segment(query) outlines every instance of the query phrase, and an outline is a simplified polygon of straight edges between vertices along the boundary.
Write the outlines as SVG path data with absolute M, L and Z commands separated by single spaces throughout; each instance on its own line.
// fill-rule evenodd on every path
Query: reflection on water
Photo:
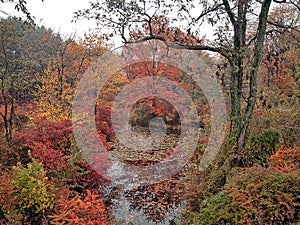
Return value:
M 180 224 L 179 221 L 180 221 L 181 213 L 183 207 L 184 206 L 180 205 L 178 207 L 172 208 L 170 205 L 168 208 L 168 215 L 160 221 L 155 222 L 154 223 L 150 217 L 145 214 L 143 210 L 147 210 L 146 208 L 136 209 L 133 208 L 130 202 L 126 200 L 126 199 L 123 195 L 120 199 L 116 200 L 113 201 L 113 211 L 112 215 L 114 218 L 114 224 L 124 224 L 145 225 L 147 224 L 152 225 L 150 224 L 157 225 L 161 225 Z
M 109 211 L 114 224 L 151 225 L 171 225 L 180 224 L 182 212 L 184 205 L 184 186 L 183 181 L 185 177 L 182 173 L 176 173 L 176 166 L 185 164 L 184 157 L 178 157 L 176 162 L 176 156 L 182 156 L 181 151 L 175 152 L 180 142 L 179 134 L 175 132 L 166 134 L 163 129 L 159 129 L 161 126 L 153 126 L 157 123 L 162 123 L 159 119 L 151 121 L 149 129 L 138 127 L 132 130 L 133 134 L 126 138 L 127 142 L 123 145 L 120 139 L 110 144 L 111 165 L 107 174 L 111 179 L 111 183 L 102 190 L 104 194 L 103 198 L 109 207 Z
M 171 225 L 180 224 L 181 213 L 184 206 L 184 202 L 182 199 L 182 188 L 179 184 L 178 180 L 173 179 L 161 183 L 149 185 L 141 185 L 132 178 L 128 178 L 121 163 L 117 162 L 112 162 L 112 166 L 110 172 L 110 176 L 114 179 L 110 185 L 104 188 L 104 200 L 111 205 L 111 215 L 113 219 L 113 223 L 117 225 L 121 224 L 144 225 Z

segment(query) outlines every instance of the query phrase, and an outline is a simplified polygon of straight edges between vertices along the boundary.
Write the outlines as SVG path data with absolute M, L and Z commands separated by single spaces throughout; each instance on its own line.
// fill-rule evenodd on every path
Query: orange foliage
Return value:
M 50 216 L 51 220 L 50 223 L 56 225 L 70 224 L 77 225 L 83 225 L 81 224 L 90 225 L 106 225 L 110 224 L 105 206 L 100 196 L 99 195 L 88 190 L 84 199 L 82 199 L 78 196 L 75 197 L 69 200 L 60 200 L 57 204 L 55 210 L 55 214 Z
M 276 170 L 278 170 L 284 172 L 289 172 L 292 170 L 300 167 L 300 147 L 288 148 L 284 148 L 286 147 L 282 146 L 280 147 L 279 147 L 278 151 L 270 157 L 270 165 Z

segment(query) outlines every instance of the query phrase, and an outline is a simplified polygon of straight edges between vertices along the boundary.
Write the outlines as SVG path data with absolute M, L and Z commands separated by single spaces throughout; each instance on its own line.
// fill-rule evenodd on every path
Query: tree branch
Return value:
M 231 22 L 235 28 L 236 21 L 235 17 L 230 7 L 230 5 L 228 1 L 229 0 L 223 0 L 224 6 L 225 6 L 225 10 L 227 13 Z
M 267 23 L 274 26 L 281 28 L 294 30 L 298 32 L 300 32 L 300 30 L 299 30 L 292 26 L 280 24 L 278 24 L 269 20 L 267 20 Z
M 294 6 L 300 11 L 300 5 L 296 3 L 292 2 L 290 3 Z
M 249 95 L 247 101 L 248 102 L 244 114 L 245 116 L 242 129 L 240 135 L 238 142 L 239 147 L 242 147 L 246 133 L 251 117 L 255 105 L 257 93 L 257 75 L 260 64 L 262 60 L 263 51 L 261 50 L 263 49 L 266 32 L 267 20 L 270 7 L 272 0 L 264 0 L 261 7 L 261 11 L 259 16 L 259 20 L 257 30 L 257 36 L 254 51 L 256 55 L 254 58 L 251 69 L 250 74 Z
M 283 3 L 287 3 L 286 0 L 272 0 L 276 3 L 280 3 L 279 4 Z
M 215 11 L 219 9 L 223 4 L 220 4 L 216 5 L 217 6 L 211 8 L 211 9 L 206 10 L 206 11 L 201 13 L 195 20 L 195 22 L 197 22 L 202 18 L 210 13 Z
M 158 36 L 152 35 L 154 36 L 148 36 L 136 41 L 126 41 L 125 44 L 129 44 L 140 43 L 145 41 L 154 40 L 160 40 L 165 43 L 168 47 L 171 47 L 175 49 L 179 49 L 196 50 L 205 50 L 218 53 L 227 59 L 231 60 L 231 55 L 232 51 L 229 49 L 215 47 L 204 45 L 183 45 L 172 43 L 167 41 L 164 37 Z

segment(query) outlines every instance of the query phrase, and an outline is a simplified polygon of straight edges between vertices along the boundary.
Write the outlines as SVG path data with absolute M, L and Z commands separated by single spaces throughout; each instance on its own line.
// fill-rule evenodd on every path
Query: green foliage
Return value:
M 290 108 L 287 110 L 273 110 L 272 114 L 273 120 L 272 119 L 272 124 L 280 133 L 281 142 L 284 146 L 289 147 L 293 147 L 300 144 L 300 138 L 299 140 L 300 134 L 300 107 L 299 109 L 300 103 L 298 99 L 298 104 L 294 104 L 293 107 L 287 106 Z
M 253 149 L 254 148 L 259 149 L 259 152 L 256 152 L 254 153 L 256 157 L 259 157 L 260 155 L 261 160 L 263 160 L 267 158 L 274 153 L 274 150 L 278 148 L 279 140 L 279 135 L 277 131 L 271 130 L 270 130 L 263 132 L 264 133 L 258 135 L 251 138 L 249 142 Z
M 269 130 L 265 130 L 260 133 L 256 133 L 254 130 L 249 138 L 249 139 L 245 148 L 245 149 L 241 150 L 243 158 L 242 159 L 242 166 L 251 166 L 254 164 L 260 164 L 262 165 L 268 162 L 269 157 L 272 155 L 279 146 L 279 134 L 277 131 L 268 129 Z
M 300 184 L 299 170 L 295 170 L 285 173 L 277 171 L 272 168 L 267 169 L 260 167 L 245 169 L 240 169 L 232 173 L 230 180 L 224 187 L 222 191 L 205 199 L 200 205 L 199 213 L 191 213 L 188 224 L 248 224 L 289 224 L 293 221 L 299 218 L 300 200 L 300 191 L 299 182 Z
M 280 133 L 281 133 L 282 140 L 284 145 L 288 147 L 293 147 L 295 142 L 298 141 L 299 135 L 299 128 L 287 127 L 289 128 L 282 129 Z
M 13 167 L 14 173 L 12 181 L 15 192 L 13 197 L 17 203 L 14 207 L 17 213 L 23 214 L 32 213 L 44 213 L 48 209 L 52 209 L 55 195 L 51 192 L 53 188 L 49 181 L 45 171 L 41 163 L 39 163 L 32 157 L 32 163 L 27 164 L 27 167 L 25 167 L 19 163 Z
M 195 212 L 191 214 L 191 217 L 189 221 L 189 224 L 193 224 L 197 225 L 204 224 L 217 224 L 214 222 L 218 221 L 218 223 L 222 224 L 224 218 L 220 218 L 220 215 L 224 215 L 227 211 L 226 208 L 223 208 L 224 205 L 229 204 L 231 203 L 230 199 L 226 197 L 223 193 L 219 193 L 209 198 L 205 199 L 202 203 L 201 205 L 202 209 L 201 208 L 202 212 L 201 213 L 197 213 Z M 230 220 L 232 219 L 227 219 Z

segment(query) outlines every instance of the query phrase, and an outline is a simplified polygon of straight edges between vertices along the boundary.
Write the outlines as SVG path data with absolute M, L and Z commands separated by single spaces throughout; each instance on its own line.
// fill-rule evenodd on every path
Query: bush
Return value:
M 261 133 L 257 134 L 257 133 L 250 135 L 253 137 L 250 137 L 246 147 L 243 149 L 243 153 L 241 154 L 243 157 L 241 166 L 253 166 L 251 165 L 258 164 L 263 165 L 267 163 L 270 156 L 276 152 L 274 151 L 278 148 L 279 144 L 279 134 L 277 131 L 271 130 L 266 130 Z
M 83 225 L 81 224 L 90 225 L 105 225 L 110 224 L 104 203 L 99 195 L 88 190 L 84 199 L 83 200 L 80 196 L 76 196 L 69 200 L 63 199 L 65 200 L 60 200 L 57 204 L 55 208 L 55 214 L 48 217 L 51 219 L 50 223 L 56 225 L 70 224 L 77 225 Z
M 70 120 L 56 121 L 50 121 L 43 117 L 37 117 L 33 119 L 34 125 L 27 129 L 23 129 L 17 132 L 18 140 L 21 145 L 21 149 L 31 149 L 32 155 L 38 162 L 42 163 L 43 167 L 47 170 L 47 175 L 52 177 L 58 176 L 59 172 L 63 171 L 66 167 L 68 161 L 70 157 L 71 139 L 70 139 L 72 131 L 71 122 Z
M 221 192 L 206 198 L 201 202 L 199 212 L 191 213 L 188 224 L 203 224 L 207 225 L 212 224 L 268 224 L 272 225 L 283 224 L 290 224 L 295 221 L 300 219 L 300 189 L 299 148 L 287 149 L 281 147 L 275 154 L 270 157 L 270 168 L 259 167 L 243 168 L 236 168 L 231 174 Z
M 64 151 L 70 149 L 71 144 L 70 140 L 70 136 L 72 132 L 72 125 L 70 120 L 54 121 L 50 121 L 45 117 L 37 117 L 33 119 L 33 124 L 28 124 L 30 125 L 26 130 L 25 128 L 21 130 L 17 133 L 18 138 L 16 139 L 23 144 L 32 148 L 36 145 L 36 143 L 42 144 L 52 149 L 57 150 Z
M 14 207 L 16 211 L 22 214 L 33 213 L 44 213 L 48 209 L 52 209 L 55 195 L 51 193 L 54 188 L 50 183 L 47 176 L 42 164 L 37 162 L 33 157 L 32 159 L 32 163 L 27 164 L 27 169 L 19 163 L 13 169 L 15 173 L 12 180 L 13 185 L 15 189 L 15 192 L 13 197 L 18 204 Z
M 287 224 L 290 222 L 299 218 L 300 194 L 299 182 L 300 183 L 299 171 L 293 171 L 290 173 L 281 173 L 268 169 L 260 168 L 241 170 L 232 180 L 225 185 L 224 190 L 213 196 L 207 198 L 200 204 L 200 213 L 196 213 L 192 214 L 190 222 L 193 222 L 191 224 L 243 224 Z
M 292 170 L 299 169 L 300 169 L 300 147 L 288 148 L 281 146 L 276 153 L 271 156 L 270 159 L 270 166 L 275 169 L 278 170 L 285 172 L 288 172 Z
M 32 162 L 27 164 L 27 167 L 25 167 L 20 163 L 13 167 L 13 171 L 9 173 L 1 175 L 1 180 L 6 179 L 4 183 L 0 186 L 1 197 L 0 202 L 2 206 L 2 211 L 6 218 L 22 216 L 27 221 L 37 220 L 49 210 L 53 208 L 54 200 L 55 196 L 53 193 L 54 187 L 49 181 L 45 171 L 41 163 L 39 163 L 32 157 Z

